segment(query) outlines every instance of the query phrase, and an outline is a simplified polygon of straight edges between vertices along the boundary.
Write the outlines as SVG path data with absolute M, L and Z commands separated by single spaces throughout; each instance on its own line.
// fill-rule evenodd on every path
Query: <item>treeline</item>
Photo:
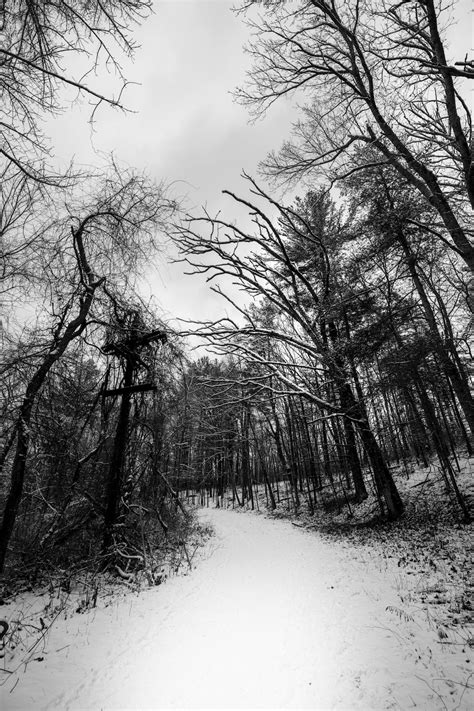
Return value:
M 183 255 L 197 273 L 205 274 L 226 299 L 225 307 L 232 315 L 204 325 L 199 332 L 216 351 L 238 360 L 240 394 L 229 386 L 234 402 L 242 403 L 237 425 L 229 430 L 240 445 L 225 457 L 226 482 L 241 481 L 242 497 L 252 497 L 251 481 L 264 481 L 270 471 L 275 483 L 283 470 L 297 507 L 299 493 L 306 487 L 313 506 L 318 499 L 318 487 L 340 487 L 339 496 L 363 501 L 372 480 L 382 510 L 394 519 L 404 510 L 391 465 L 413 459 L 425 465 L 433 453 L 465 520 L 471 515 L 456 480 L 458 446 L 471 455 L 474 414 L 470 385 L 474 252 L 472 237 L 473 182 L 472 119 L 461 86 L 474 79 L 470 63 L 450 60 L 446 39 L 452 4 L 426 0 L 404 3 L 331 0 L 302 0 L 297 3 L 248 1 L 239 8 L 253 31 L 248 47 L 252 62 L 246 85 L 237 91 L 237 98 L 259 117 L 290 96 L 302 107 L 289 140 L 261 164 L 262 172 L 277 185 L 292 186 L 302 197 L 285 202 L 249 178 L 248 196 L 227 195 L 234 200 L 234 215 L 190 217 L 177 236 Z M 222 376 L 222 393 L 232 379 Z M 211 487 L 220 487 L 217 469 Z M 267 481 L 267 494 L 273 506 L 273 494 Z
M 421 208 L 388 169 L 378 169 L 371 183 L 368 175 L 363 189 L 347 186 L 347 202 L 336 206 L 324 190 L 309 193 L 290 208 L 279 205 L 279 218 L 273 221 L 258 208 L 260 232 L 245 232 L 245 250 L 237 251 L 243 240 L 241 230 L 228 222 L 222 241 L 205 239 L 201 233 L 188 230 L 180 237 L 189 252 L 211 254 L 220 274 L 231 274 L 253 300 L 247 308 L 240 307 L 242 323 L 225 319 L 207 326 L 203 332 L 214 347 L 230 354 L 221 362 L 204 359 L 193 366 L 183 382 L 183 423 L 174 463 L 181 490 L 204 489 L 228 500 L 230 490 L 235 503 L 253 502 L 255 484 L 264 486 L 269 505 L 274 508 L 282 485 L 296 510 L 302 493 L 312 509 L 321 504 L 362 502 L 371 490 L 378 498 L 382 512 L 395 519 L 404 510 L 392 471 L 406 475 L 416 465 L 427 467 L 435 457 L 450 496 L 456 499 L 462 518 L 470 520 L 470 512 L 457 483 L 460 453 L 472 455 L 472 426 L 468 372 L 471 362 L 468 335 L 470 312 L 453 276 L 453 260 L 425 229 L 410 226 Z

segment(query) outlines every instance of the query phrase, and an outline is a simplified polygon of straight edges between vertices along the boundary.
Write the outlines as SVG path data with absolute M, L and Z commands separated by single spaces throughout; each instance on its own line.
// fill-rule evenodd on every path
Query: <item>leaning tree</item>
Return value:
M 290 3 L 271 0 L 262 4 L 256 0 L 243 0 L 240 10 L 249 12 L 249 23 L 253 31 L 248 50 L 253 61 L 246 86 L 237 92 L 239 99 L 259 115 L 277 101 L 293 95 L 304 101 L 301 118 L 295 126 L 293 140 L 286 142 L 280 152 L 272 154 L 264 165 L 271 174 L 283 179 L 310 178 L 334 181 L 370 166 L 375 163 L 390 163 L 399 173 L 435 210 L 439 224 L 449 237 L 449 245 L 470 270 L 474 272 L 474 248 L 472 244 L 472 210 L 474 206 L 474 177 L 471 137 L 471 113 L 459 87 L 459 75 L 473 77 L 470 72 L 456 68 L 448 59 L 446 32 L 453 0 L 411 0 L 395 3 L 389 0 L 300 0 Z M 353 161 L 354 151 L 364 146 L 368 148 L 365 161 Z

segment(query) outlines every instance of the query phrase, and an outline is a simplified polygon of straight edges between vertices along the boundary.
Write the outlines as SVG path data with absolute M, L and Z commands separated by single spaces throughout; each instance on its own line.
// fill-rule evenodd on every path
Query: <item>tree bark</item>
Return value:
M 126 389 L 121 399 L 119 414 L 109 469 L 104 525 L 103 552 L 108 551 L 113 543 L 114 527 L 117 521 L 122 490 L 122 476 L 127 444 L 128 427 L 131 403 L 131 391 Z M 134 363 L 130 358 L 126 361 L 123 384 L 124 388 L 129 388 L 133 381 Z
M 338 391 L 341 405 L 344 412 L 344 429 L 346 441 L 347 456 L 356 494 L 356 500 L 360 502 L 366 499 L 368 496 L 364 481 L 358 453 L 351 415 L 356 401 L 348 380 L 344 378 L 346 369 L 342 359 L 338 355 L 335 359 L 335 365 L 337 372 L 333 374 Z M 338 347 L 339 335 L 337 327 L 335 323 L 331 321 L 327 324 L 329 335 L 334 346 Z M 344 311 L 344 323 L 347 337 L 350 337 L 349 326 L 347 316 Z M 361 405 L 358 409 L 362 410 Z
M 344 383 L 339 389 L 342 406 L 346 414 L 343 419 L 346 444 L 347 457 L 355 489 L 355 498 L 357 502 L 361 502 L 367 499 L 368 495 L 364 480 L 356 443 L 353 423 L 350 417 L 350 404 L 354 399 L 349 383 Z

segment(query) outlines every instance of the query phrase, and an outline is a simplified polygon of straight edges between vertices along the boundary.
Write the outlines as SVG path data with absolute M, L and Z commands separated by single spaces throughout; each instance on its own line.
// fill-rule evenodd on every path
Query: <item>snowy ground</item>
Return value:
M 468 637 L 464 643 L 432 622 L 416 597 L 410 596 L 411 576 L 392 559 L 384 558 L 380 551 L 354 547 L 350 542 L 330 540 L 281 520 L 271 520 L 263 516 L 210 509 L 199 514 L 214 525 L 216 532 L 195 569 L 187 575 L 170 579 L 166 584 L 137 595 L 133 593 L 93 610 L 58 618 L 48 636 L 44 650 L 13 674 L 1 673 L 0 706 L 4 711 L 11 709 L 279 708 L 346 709 L 410 709 L 459 711 L 474 708 L 474 649 Z M 15 611 L 2 608 L 1 618 Z

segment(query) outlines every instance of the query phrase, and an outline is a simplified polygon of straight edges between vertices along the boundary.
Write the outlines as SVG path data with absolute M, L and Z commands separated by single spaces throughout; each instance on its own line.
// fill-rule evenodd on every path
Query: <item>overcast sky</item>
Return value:
M 96 151 L 106 153 L 113 152 L 120 161 L 147 172 L 158 181 L 174 182 L 175 195 L 186 195 L 190 207 L 206 204 L 212 213 L 223 207 L 222 189 L 226 188 L 242 193 L 246 187 L 239 176 L 243 169 L 255 176 L 258 164 L 272 148 L 278 148 L 289 134 L 292 120 L 297 117 L 289 102 L 278 102 L 265 119 L 252 125 L 245 109 L 234 102 L 229 92 L 242 83 L 250 61 L 241 48 L 248 38 L 248 32 L 240 17 L 231 12 L 232 3 L 225 0 L 157 0 L 154 13 L 135 34 L 141 47 L 136 54 L 134 64 L 125 66 L 127 78 L 141 84 L 128 87 L 124 97 L 126 105 L 135 112 L 126 114 L 107 108 L 100 109 L 92 134 L 87 121 L 87 107 L 78 107 L 63 114 L 54 124 L 53 139 L 57 158 L 66 162 L 74 155 L 79 163 L 98 162 Z M 201 280 L 183 276 L 181 267 L 168 265 L 165 255 L 148 274 L 149 289 L 168 317 L 209 318 L 219 316 L 225 307 Z M 473 45 L 471 0 L 456 0 L 456 13 L 460 21 L 451 37 L 457 59 L 462 59 Z
M 79 163 L 95 163 L 101 160 L 97 153 L 113 153 L 121 161 L 148 173 L 159 182 L 173 183 L 174 195 L 184 196 L 190 211 L 205 204 L 212 214 L 223 206 L 222 189 L 226 188 L 243 194 L 246 188 L 240 176 L 243 170 L 256 175 L 258 162 L 288 136 L 295 114 L 289 103 L 283 102 L 272 111 L 265 121 L 250 123 L 248 111 L 234 102 L 230 92 L 244 80 L 249 62 L 242 49 L 248 35 L 247 27 L 231 10 L 233 3 L 226 0 L 159 0 L 155 5 L 155 12 L 134 35 L 140 45 L 133 64 L 124 66 L 127 78 L 140 84 L 127 87 L 123 101 L 134 113 L 127 114 L 105 107 L 98 112 L 93 131 L 87 121 L 91 109 L 86 105 L 73 107 L 55 121 L 52 129 L 55 154 L 58 160 L 68 162 L 73 155 Z M 202 279 L 182 276 L 184 267 L 170 264 L 166 257 L 170 248 L 166 248 L 147 278 L 149 288 L 168 319 L 177 316 L 194 319 L 220 317 L 225 306 L 210 290 Z

